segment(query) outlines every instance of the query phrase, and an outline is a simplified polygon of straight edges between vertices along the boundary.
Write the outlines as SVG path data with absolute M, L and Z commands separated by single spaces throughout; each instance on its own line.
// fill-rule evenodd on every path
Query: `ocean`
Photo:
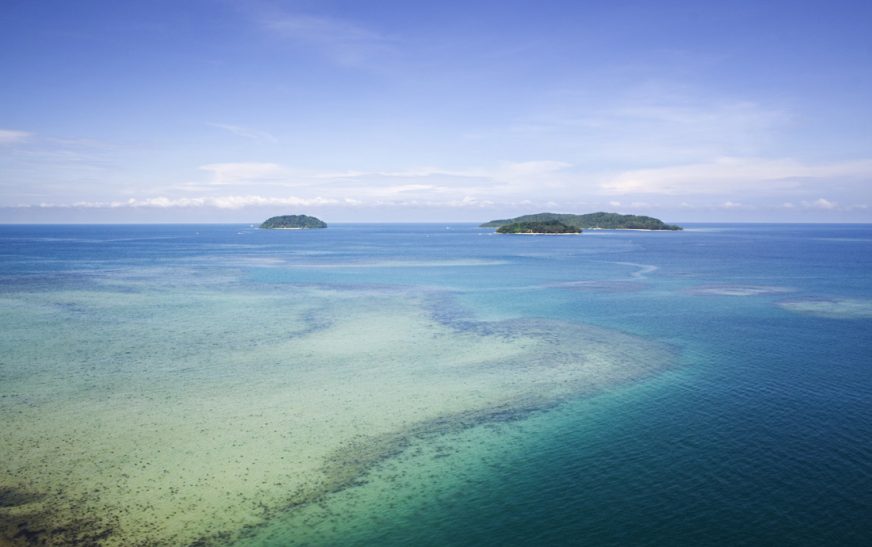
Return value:
M 510 236 L 466 224 L 333 224 L 327 230 L 271 231 L 248 225 L 4 225 L 0 236 L 0 543 L 157 545 L 869 545 L 872 533 L 872 225 L 687 224 L 682 232 L 588 231 L 579 236 Z

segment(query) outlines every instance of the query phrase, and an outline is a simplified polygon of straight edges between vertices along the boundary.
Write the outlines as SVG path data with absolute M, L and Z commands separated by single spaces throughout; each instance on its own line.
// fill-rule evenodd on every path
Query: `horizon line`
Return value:
M 259 225 L 263 222 L 170 222 L 154 221 L 152 222 L 0 222 L 0 226 L 62 226 L 66 225 L 97 226 L 113 226 L 184 225 L 236 225 Z M 872 220 L 865 222 L 860 222 L 788 221 L 779 222 L 771 221 L 669 221 L 671 223 L 691 225 L 708 224 L 759 224 L 782 225 L 872 225 Z M 399 225 L 442 225 L 446 224 L 465 225 L 478 225 L 492 221 L 480 222 L 474 221 L 428 221 L 424 222 L 418 221 L 332 221 L 327 225 L 357 225 L 361 224 L 376 225 L 392 224 Z

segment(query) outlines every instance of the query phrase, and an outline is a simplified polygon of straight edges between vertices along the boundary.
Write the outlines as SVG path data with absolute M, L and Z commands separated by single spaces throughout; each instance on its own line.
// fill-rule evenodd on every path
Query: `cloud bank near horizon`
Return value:
M 236 209 L 267 206 L 352 208 L 409 207 L 431 207 L 441 209 L 510 209 L 533 206 L 567 209 L 582 207 L 617 208 L 636 211 L 677 209 L 683 211 L 779 210 L 866 211 L 868 203 L 853 203 L 832 198 L 839 193 L 835 180 L 848 189 L 872 179 L 872 160 L 836 163 L 808 164 L 791 160 L 770 160 L 755 158 L 718 158 L 710 162 L 627 171 L 614 174 L 586 173 L 567 161 L 547 160 L 505 163 L 492 166 L 449 169 L 427 166 L 404 169 L 328 171 L 300 170 L 270 162 L 235 162 L 204 164 L 197 168 L 206 178 L 165 187 L 163 193 L 112 200 L 45 201 L 17 204 L 13 207 L 51 209 L 195 208 Z M 827 195 L 816 194 L 820 185 L 827 185 Z

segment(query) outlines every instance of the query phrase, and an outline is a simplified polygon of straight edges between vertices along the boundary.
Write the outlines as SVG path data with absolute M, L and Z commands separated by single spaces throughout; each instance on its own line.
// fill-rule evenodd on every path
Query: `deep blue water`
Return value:
M 541 438 L 451 502 L 438 504 L 409 521 L 383 523 L 347 541 L 360 544 L 627 544 L 872 545 L 872 225 L 690 225 L 682 233 L 593 232 L 577 237 L 495 236 L 471 225 L 423 225 L 333 225 L 328 230 L 300 232 L 262 231 L 235 225 L 64 226 L 0 226 L 0 280 L 3 292 L 55 290 L 60 287 L 92 287 L 104 276 L 123 270 L 187 265 L 194 273 L 232 269 L 245 287 L 309 284 L 351 289 L 390 286 L 425 287 L 448 297 L 455 313 L 482 317 L 541 317 L 602 326 L 668 343 L 677 349 L 680 365 L 653 378 L 560 408 L 542 426 Z M 277 257 L 294 266 L 288 269 L 257 261 Z

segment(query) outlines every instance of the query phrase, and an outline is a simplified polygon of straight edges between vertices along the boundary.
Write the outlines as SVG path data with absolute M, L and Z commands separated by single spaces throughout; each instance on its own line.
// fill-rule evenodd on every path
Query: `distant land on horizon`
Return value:
M 255 227 L 259 227 L 262 222 L 244 218 L 225 221 L 192 220 L 182 221 L 150 220 L 120 222 L 116 220 L 110 221 L 91 219 L 87 221 L 75 220 L 53 221 L 33 221 L 29 222 L 15 221 L 0 221 L 0 226 L 118 226 L 125 225 L 129 226 L 216 225 L 238 226 L 243 225 Z M 374 224 L 405 225 L 444 225 L 448 224 L 467 225 L 475 225 L 479 227 L 499 227 L 495 223 L 509 220 L 495 220 L 484 224 L 480 224 L 474 220 L 441 219 L 416 221 L 412 220 L 367 220 L 353 219 L 334 221 L 330 223 L 334 225 Z M 856 226 L 865 225 L 872 225 L 872 222 L 819 222 L 773 221 L 755 220 L 753 221 L 691 221 L 681 222 L 681 226 L 710 225 L 734 225 L 738 226 L 769 225 L 814 225 L 827 226 L 852 225 Z
M 683 230 L 680 226 L 667 224 L 659 219 L 653 217 L 636 215 L 627 215 L 616 213 L 599 212 L 586 214 L 575 214 L 553 213 L 541 213 L 524 215 L 510 219 L 504 219 L 492 220 L 480 225 L 480 227 L 491 228 L 498 228 L 509 225 L 531 223 L 557 222 L 580 229 L 625 229 L 648 230 L 661 230 L 670 231 Z
M 320 229 L 327 228 L 327 224 L 321 220 L 313 216 L 303 215 L 283 215 L 271 217 L 258 226 L 262 229 Z

